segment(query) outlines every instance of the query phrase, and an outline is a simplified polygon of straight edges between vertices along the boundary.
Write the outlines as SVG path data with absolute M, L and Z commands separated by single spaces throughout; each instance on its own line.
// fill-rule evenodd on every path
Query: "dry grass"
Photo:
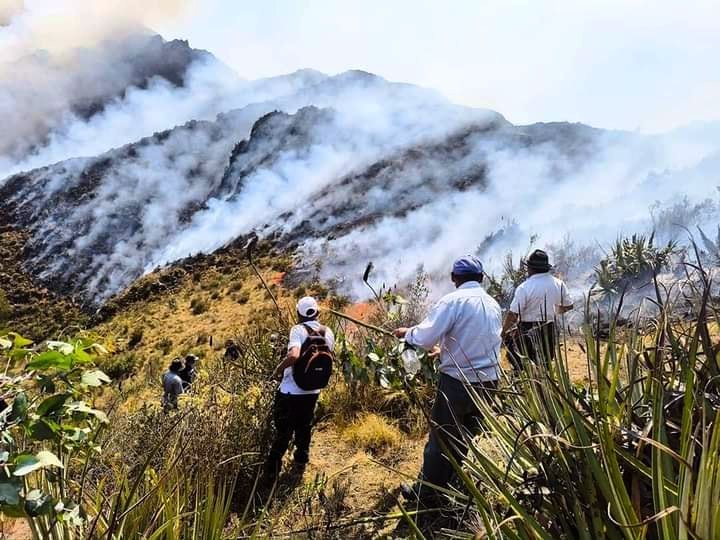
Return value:
M 400 446 L 403 436 L 399 429 L 388 422 L 385 418 L 373 413 L 368 413 L 362 415 L 343 431 L 343 438 L 349 443 L 372 453 L 381 453 Z
M 143 328 L 142 340 L 135 343 L 132 351 L 140 361 L 136 375 L 123 386 L 125 397 L 120 408 L 127 411 L 137 410 L 145 402 L 158 402 L 161 391 L 159 385 L 161 374 L 172 359 L 189 353 L 196 354 L 201 360 L 199 367 L 201 372 L 210 368 L 210 359 L 221 355 L 226 339 L 235 339 L 250 322 L 274 313 L 272 304 L 266 298 L 265 291 L 257 288 L 258 278 L 242 270 L 229 272 L 222 280 L 217 278 L 217 272 L 212 271 L 198 279 L 187 279 L 171 296 L 159 295 L 120 312 L 92 330 L 95 334 L 105 337 L 111 350 L 122 351 L 128 348 L 135 328 Z M 203 295 L 203 288 L 208 281 L 212 281 L 219 296 L 208 302 L 205 311 L 195 314 L 192 308 L 193 300 Z M 293 312 L 294 298 L 282 288 L 277 288 L 275 293 L 281 306 L 288 314 Z M 275 274 L 271 271 L 265 274 L 266 280 Z

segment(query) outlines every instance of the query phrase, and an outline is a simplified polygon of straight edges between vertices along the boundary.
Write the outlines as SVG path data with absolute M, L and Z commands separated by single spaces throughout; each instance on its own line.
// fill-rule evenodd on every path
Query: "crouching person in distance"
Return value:
M 295 447 L 294 456 L 295 472 L 301 473 L 309 460 L 309 451 L 315 406 L 321 389 L 327 386 L 332 370 L 334 359 L 334 333 L 318 321 L 319 308 L 315 299 L 311 297 L 304 297 L 297 303 L 298 324 L 292 327 L 289 336 L 288 351 L 286 357 L 275 369 L 273 376 L 282 380 L 275 397 L 273 416 L 276 433 L 265 466 L 266 481 L 275 482 L 282 466 L 282 459 L 293 438 Z
M 483 278 L 483 265 L 475 256 L 466 256 L 454 261 L 451 278 L 457 290 L 441 298 L 422 322 L 411 328 L 398 328 L 395 332 L 396 337 L 404 337 L 407 343 L 429 350 L 437 345 L 440 350 L 438 386 L 431 414 L 430 435 L 424 451 L 424 459 L 418 482 L 412 486 L 402 485 L 402 493 L 408 500 L 418 500 L 424 504 L 437 498 L 438 493 L 422 482 L 445 488 L 454 476 L 454 467 L 446 455 L 445 450 L 460 464 L 468 454 L 463 435 L 473 436 L 479 429 L 480 414 L 469 391 L 471 386 L 481 398 L 488 397 L 488 391 L 496 388 L 500 372 L 499 363 L 501 339 L 501 307 L 487 293 L 481 285 Z
M 167 372 L 164 373 L 162 378 L 163 392 L 162 404 L 165 411 L 176 409 L 178 408 L 178 397 L 184 393 L 183 382 L 179 374 L 183 366 L 182 361 L 176 357 L 171 363 Z

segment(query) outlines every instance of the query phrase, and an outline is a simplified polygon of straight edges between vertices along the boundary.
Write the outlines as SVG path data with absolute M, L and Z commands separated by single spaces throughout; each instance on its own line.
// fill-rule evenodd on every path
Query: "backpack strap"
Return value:
M 326 327 L 321 325 L 319 329 L 317 330 L 316 330 L 309 325 L 305 323 L 301 324 L 306 330 L 308 333 L 309 337 L 319 335 L 323 337 L 327 336 L 326 335 Z
M 305 323 L 302 323 L 302 325 L 305 329 L 308 334 L 308 337 L 311 337 L 316 335 L 317 333 L 318 332 L 309 325 Z

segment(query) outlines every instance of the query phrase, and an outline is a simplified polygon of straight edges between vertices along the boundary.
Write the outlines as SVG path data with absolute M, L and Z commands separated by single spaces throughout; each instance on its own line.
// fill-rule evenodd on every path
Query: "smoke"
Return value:
M 2 0 L 0 3 L 0 27 L 9 26 L 13 18 L 23 10 L 24 4 L 23 0 Z
M 181 15 L 192 3 L 187 0 L 126 0 L 122 2 L 87 0 L 0 0 L 0 26 L 5 26 L 0 32 L 0 63 L 11 62 L 39 51 L 44 51 L 54 56 L 62 57 L 78 48 L 92 47 L 109 38 L 120 38 L 136 32 L 138 28 L 146 28 Z
M 184 86 L 187 71 L 202 64 L 205 71 L 188 75 L 188 80 L 197 86 L 193 91 L 196 96 L 206 92 L 210 80 L 212 86 L 227 85 L 229 78 L 215 62 L 215 72 L 210 78 L 207 73 L 211 57 L 198 51 L 184 50 L 179 43 L 165 43 L 149 31 L 145 25 L 176 15 L 187 2 L 97 2 L 88 0 L 63 2 L 37 1 L 4 3 L 2 9 L 6 26 L 0 28 L 0 114 L 5 126 L 0 135 L 0 179 L 20 170 L 25 170 L 77 155 L 94 155 L 115 145 L 123 144 L 175 124 L 161 123 L 154 110 L 152 97 L 168 96 L 174 87 Z M 124 109 L 126 117 L 135 112 L 135 119 L 126 126 L 106 120 L 118 109 Z M 168 120 L 179 119 L 181 123 L 189 119 L 179 112 Z M 189 113 L 186 108 L 164 108 Z
M 717 225 L 720 152 L 716 126 L 709 125 L 658 136 L 603 131 L 566 123 L 515 127 L 495 113 L 456 106 L 434 92 L 408 85 L 394 84 L 360 71 L 331 77 L 309 70 L 260 81 L 244 81 L 210 56 L 179 42 L 167 43 L 136 28 L 149 22 L 139 2 L 124 3 L 122 13 L 103 2 L 70 2 L 61 15 L 76 21 L 78 15 L 98 17 L 98 24 L 75 34 L 73 25 L 44 32 L 55 8 L 51 2 L 31 2 L 3 13 L 8 26 L 0 28 L 0 59 L 12 50 L 12 69 L 0 69 L 0 112 L 7 128 L 0 135 L 0 177 L 57 164 L 0 181 L 0 190 L 21 225 L 30 228 L 34 270 L 62 288 L 99 303 L 145 272 L 197 252 L 210 252 L 251 231 L 278 237 L 289 248 L 299 246 L 300 263 L 313 268 L 318 261 L 321 279 L 336 280 L 347 293 L 363 296 L 359 276 L 369 260 L 375 262 L 376 278 L 388 284 L 409 282 L 420 265 L 434 276 L 445 276 L 453 257 L 479 250 L 489 270 L 498 270 L 508 249 L 519 255 L 531 246 L 566 246 L 570 238 L 578 250 L 608 243 L 622 233 L 662 228 L 663 237 L 683 237 L 681 226 Z M 172 15 L 178 3 L 170 2 L 152 16 Z M 255 121 L 274 110 L 286 111 L 262 119 L 248 137 Z M 573 278 L 580 288 L 584 276 L 576 268 Z M 177 59 L 168 72 L 168 58 Z
M 405 116 L 398 102 L 367 100 L 378 105 L 384 122 L 369 122 L 357 100 L 339 108 L 331 127 L 318 124 L 314 140 L 301 152 L 278 152 L 280 158 L 237 179 L 237 188 L 231 197 L 214 199 L 147 269 L 198 251 L 211 251 L 238 236 L 262 225 L 261 234 L 290 237 L 301 246 L 301 260 L 307 268 L 319 262 L 321 279 L 338 281 L 345 291 L 360 297 L 366 292 L 358 277 L 369 260 L 375 262 L 376 279 L 389 285 L 411 281 L 420 266 L 435 276 L 445 276 L 452 260 L 461 253 L 476 252 L 486 236 L 512 225 L 512 233 L 490 243 L 481 253 L 490 271 L 499 271 L 508 249 L 520 258 L 531 245 L 557 252 L 571 240 L 578 252 L 598 251 L 621 235 L 664 228 L 663 238 L 687 239 L 685 227 L 714 227 L 719 220 L 720 144 L 710 136 L 689 140 L 684 136 L 647 137 L 629 133 L 590 132 L 582 126 L 545 125 L 484 131 L 482 126 L 463 143 L 448 142 L 418 157 L 401 151 L 434 140 L 446 141 L 451 132 L 465 129 L 463 123 L 449 119 L 446 108 L 437 103 L 413 103 Z M 578 292 L 587 290 L 588 260 L 569 269 L 569 278 Z

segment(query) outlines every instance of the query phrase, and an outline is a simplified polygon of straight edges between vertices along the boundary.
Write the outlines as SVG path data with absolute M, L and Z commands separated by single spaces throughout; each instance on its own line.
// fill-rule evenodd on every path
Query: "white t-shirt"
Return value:
M 321 390 L 304 390 L 298 387 L 294 380 L 292 373 L 294 368 L 291 366 L 285 369 L 283 375 L 279 390 L 283 394 L 301 395 L 308 394 L 318 394 Z M 303 344 L 309 335 L 306 328 L 301 323 L 292 327 L 289 336 L 288 351 L 294 347 L 301 348 Z M 335 341 L 333 332 L 327 327 L 325 327 L 325 339 L 330 349 L 334 350 Z M 322 326 L 317 320 L 304 323 L 315 330 L 319 330 Z
M 553 321 L 557 314 L 555 306 L 571 306 L 573 301 L 564 282 L 548 273 L 533 274 L 524 282 L 517 287 L 509 310 L 518 315 L 520 322 L 538 322 Z

